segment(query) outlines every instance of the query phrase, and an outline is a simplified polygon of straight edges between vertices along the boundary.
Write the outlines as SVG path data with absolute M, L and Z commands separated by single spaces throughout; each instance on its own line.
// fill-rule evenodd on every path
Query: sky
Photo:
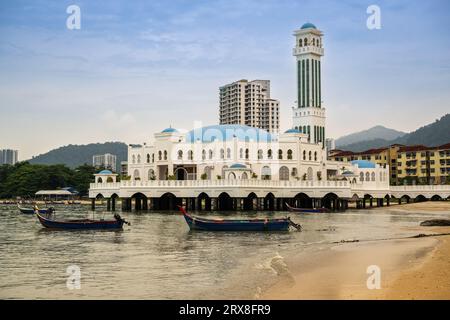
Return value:
M 291 128 L 291 109 L 296 99 L 296 79 L 293 32 L 306 22 L 313 22 L 324 34 L 324 55 L 322 66 L 322 95 L 327 114 L 327 136 L 334 138 L 378 125 L 408 132 L 439 118 L 450 111 L 450 2 L 446 0 L 415 1 L 407 0 L 368 1 L 360 0 L 330 1 L 276 0 L 209 0 L 85 1 L 1 0 L 0 5 L 0 148 L 19 149 L 19 158 L 23 160 L 64 145 L 111 141 L 141 143 L 151 140 L 154 133 L 168 127 L 191 129 L 198 120 L 204 125 L 218 124 L 219 86 L 241 79 L 271 79 L 271 96 L 281 101 L 281 130 Z M 381 29 L 367 29 L 367 6 L 378 5 L 381 11 Z M 81 29 L 67 29 L 66 21 L 70 15 L 66 11 L 69 5 L 78 5 L 81 11 Z

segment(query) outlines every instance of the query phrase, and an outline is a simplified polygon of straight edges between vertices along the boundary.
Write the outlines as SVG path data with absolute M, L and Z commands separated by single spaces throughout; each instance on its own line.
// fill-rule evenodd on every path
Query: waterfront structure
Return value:
M 256 80 L 250 81 L 243 79 L 220 87 L 219 92 L 219 100 L 220 104 L 219 109 L 219 116 L 220 124 L 233 124 L 245 125 L 266 130 L 266 131 L 274 133 L 279 131 L 279 101 L 270 97 L 270 80 Z
M 257 90 L 256 99 L 271 97 L 268 81 L 255 83 L 242 80 L 221 88 L 221 99 L 220 124 L 196 128 L 186 132 L 170 127 L 154 134 L 153 142 L 128 146 L 128 173 L 130 179 L 117 182 L 111 171 L 103 171 L 95 176 L 95 183 L 91 184 L 89 194 L 94 210 L 96 199 L 107 198 L 107 208 L 114 208 L 117 200 L 121 198 L 122 210 L 152 210 L 176 209 L 175 205 L 185 205 L 190 210 L 286 210 L 286 203 L 292 206 L 309 208 L 324 207 L 337 210 L 347 208 L 349 201 L 355 202 L 358 207 L 372 206 L 373 198 L 379 206 L 389 203 L 394 195 L 399 203 L 415 198 L 435 197 L 434 199 L 449 197 L 450 188 L 406 189 L 402 187 L 395 189 L 389 185 L 389 164 L 391 155 L 381 158 L 352 159 L 345 162 L 336 150 L 330 153 L 332 159 L 327 159 L 327 150 L 325 146 L 325 111 L 321 102 L 321 59 L 323 55 L 322 34 L 313 24 L 305 23 L 300 30 L 295 31 L 296 45 L 294 52 L 297 62 L 297 84 L 298 96 L 297 107 L 293 109 L 293 127 L 282 133 L 261 129 L 261 112 L 251 102 L 246 113 L 246 104 L 253 99 L 252 90 Z M 246 90 L 250 90 L 250 97 L 246 95 Z M 247 87 L 255 85 L 255 89 Z
M 3 149 L 1 150 L 0 151 L 0 165 L 9 164 L 9 165 L 13 165 L 18 162 L 18 150 L 7 149 Z
M 111 170 L 115 172 L 117 168 L 116 166 L 117 156 L 109 153 L 105 153 L 107 154 L 99 155 L 94 155 L 93 158 L 93 166 L 98 169 L 104 169 Z
M 357 152 L 337 150 L 332 150 L 328 156 L 333 161 L 348 162 L 355 160 L 368 160 L 378 164 L 383 167 L 389 167 L 390 171 L 390 182 L 392 185 L 413 184 L 450 184 L 450 143 L 439 146 L 431 147 L 420 145 L 407 146 L 396 144 L 386 147 Z
M 294 32 L 296 42 L 293 50 L 293 54 L 296 58 L 297 66 L 297 106 L 292 108 L 293 116 L 293 127 L 303 133 L 307 134 L 309 139 L 313 143 L 321 143 L 323 148 L 325 148 L 326 133 L 325 132 L 325 110 L 322 105 L 321 72 L 321 59 L 324 54 L 323 41 L 323 33 L 319 30 L 311 23 L 306 23 L 299 29 Z

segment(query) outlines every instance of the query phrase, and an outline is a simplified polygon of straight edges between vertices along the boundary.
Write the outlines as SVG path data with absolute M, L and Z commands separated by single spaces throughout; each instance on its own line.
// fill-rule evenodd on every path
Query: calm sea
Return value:
M 131 226 L 125 226 L 123 231 L 51 231 L 43 229 L 34 216 L 21 214 L 15 206 L 0 205 L 0 298 L 17 299 L 173 299 L 252 298 L 259 287 L 263 289 L 278 279 L 277 271 L 272 268 L 270 263 L 274 258 L 301 251 L 307 252 L 325 248 L 335 241 L 350 239 L 374 239 L 407 236 L 419 233 L 412 228 L 425 218 L 436 217 L 436 214 L 412 213 L 407 214 L 385 210 L 362 210 L 328 214 L 290 214 L 292 220 L 303 225 L 304 232 L 247 233 L 235 232 L 190 232 L 182 216 L 177 213 L 120 213 L 124 218 L 131 222 Z M 92 217 L 88 206 L 57 206 L 57 217 Z M 80 268 L 80 289 L 68 289 L 67 282 L 69 275 L 67 268 Z M 255 213 L 214 213 L 205 216 L 254 217 Z M 258 217 L 267 216 L 273 217 L 284 216 L 288 213 L 263 214 L 259 213 Z M 103 214 L 100 207 L 95 216 L 111 217 L 110 213 Z

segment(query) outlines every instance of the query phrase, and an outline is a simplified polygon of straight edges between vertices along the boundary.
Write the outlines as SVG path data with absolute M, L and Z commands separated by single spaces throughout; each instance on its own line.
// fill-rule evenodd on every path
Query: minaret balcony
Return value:
M 302 54 L 308 54 L 308 53 L 320 55 L 324 55 L 324 49 L 320 47 L 312 46 L 306 46 L 304 47 L 297 47 L 293 48 L 293 55 L 296 56 Z

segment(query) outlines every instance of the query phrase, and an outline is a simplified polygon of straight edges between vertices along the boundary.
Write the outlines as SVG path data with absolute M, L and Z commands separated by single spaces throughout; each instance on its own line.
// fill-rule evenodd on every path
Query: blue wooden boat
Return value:
M 329 212 L 329 210 L 325 208 L 298 208 L 290 206 L 288 203 L 285 203 L 286 207 L 287 207 L 288 211 L 294 212 L 307 213 L 324 213 Z
M 104 230 L 109 229 L 122 229 L 124 223 L 130 225 L 130 223 L 121 218 L 120 215 L 116 214 L 114 216 L 114 220 L 107 220 L 101 219 L 97 220 L 87 219 L 65 220 L 55 220 L 48 217 L 43 217 L 40 213 L 36 211 L 35 213 L 38 218 L 39 222 L 46 228 L 52 229 L 75 230 L 92 230 L 99 229 Z
M 290 226 L 292 226 L 298 230 L 301 231 L 301 226 L 291 221 L 289 217 L 272 219 L 208 219 L 192 216 L 187 213 L 183 207 L 179 206 L 180 211 L 182 212 L 187 223 L 191 230 L 216 231 L 288 231 Z
M 26 214 L 33 214 L 35 213 L 35 209 L 31 208 L 25 208 L 18 205 L 18 209 L 19 209 L 21 213 Z M 47 214 L 51 212 L 50 208 L 48 209 L 38 209 L 40 214 Z

